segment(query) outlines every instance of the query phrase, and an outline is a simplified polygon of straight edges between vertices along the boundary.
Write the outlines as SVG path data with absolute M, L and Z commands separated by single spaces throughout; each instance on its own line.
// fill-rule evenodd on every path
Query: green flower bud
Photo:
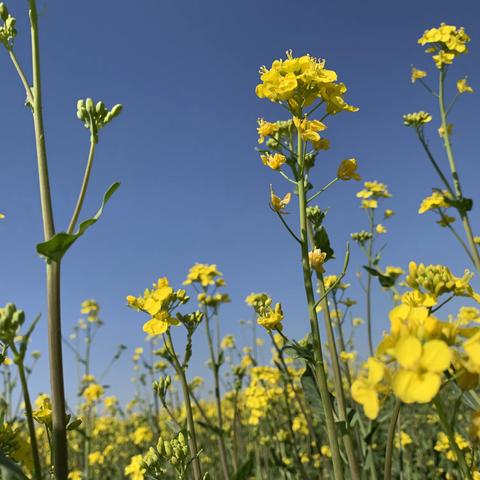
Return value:
M 105 111 L 106 113 L 106 108 L 103 102 L 102 101 L 98 101 L 95 107 L 95 111 L 96 113 L 102 115 Z
M 24 324 L 25 318 L 25 314 L 23 310 L 18 310 L 13 314 L 12 319 L 12 320 L 15 326 L 19 327 Z
M 87 98 L 85 104 L 86 108 L 88 112 L 93 114 L 95 108 L 94 103 L 92 98 Z
M 184 435 L 183 432 L 179 432 L 178 436 L 178 440 L 181 446 L 182 444 L 182 446 L 186 445 L 186 440 Z
M 165 454 L 167 457 L 171 457 L 173 452 L 171 447 L 170 442 L 166 441 L 165 440 L 163 444 L 164 448 Z
M 124 107 L 120 104 L 116 104 L 111 110 L 110 112 L 113 118 L 119 115 L 121 112 L 123 108 Z
M 9 15 L 8 9 L 7 8 L 3 1 L 0 4 L 0 18 L 5 22 L 7 19 Z

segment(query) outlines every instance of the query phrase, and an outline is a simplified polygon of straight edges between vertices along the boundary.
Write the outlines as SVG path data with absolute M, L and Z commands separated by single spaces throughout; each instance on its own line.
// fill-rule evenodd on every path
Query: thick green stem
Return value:
M 166 336 L 167 347 L 169 350 L 173 360 L 175 369 L 181 384 L 186 412 L 189 437 L 188 439 L 192 460 L 194 479 L 197 480 L 202 480 L 202 475 L 198 452 L 196 433 L 191 403 L 190 392 L 184 369 L 180 363 L 176 354 L 171 337 L 170 333 L 168 330 Z
M 442 135 L 451 173 L 453 179 L 454 187 L 457 198 L 461 199 L 463 196 L 458 172 L 456 166 L 450 139 L 450 135 L 448 131 L 447 116 L 447 112 L 445 107 L 444 90 L 444 83 L 446 72 L 444 68 L 442 68 L 439 75 L 439 103 L 442 127 L 443 130 Z M 466 211 L 459 211 L 460 214 L 476 269 L 480 274 L 480 255 L 477 246 L 475 242 L 468 215 Z
M 60 262 L 48 262 L 47 267 L 47 297 L 48 319 L 48 339 L 49 347 L 52 413 L 52 427 L 54 451 L 54 469 L 56 480 L 67 480 L 68 472 L 68 447 L 66 433 L 66 423 L 62 352 L 60 302 Z M 42 110 L 42 97 L 40 67 L 40 59 L 37 9 L 35 0 L 29 0 L 29 13 L 31 32 L 32 67 L 33 73 L 33 114 L 40 190 L 44 235 L 45 240 L 49 240 L 55 233 L 51 200 Z
M 73 232 L 82 208 L 89 181 L 91 171 L 95 152 L 95 147 L 96 143 L 92 137 L 90 144 L 89 154 L 85 171 L 80 191 L 74 211 L 67 230 L 67 233 L 72 234 Z
M 32 411 L 31 399 L 30 398 L 24 364 L 24 359 L 20 358 L 17 364 L 22 390 L 25 406 L 25 410 L 30 439 L 34 468 L 35 480 L 42 480 L 42 472 L 40 458 L 38 449 L 38 445 Z M 18 357 L 18 352 L 12 348 L 12 352 Z
M 47 294 L 48 322 L 48 334 L 49 356 L 51 388 L 52 416 L 52 436 L 54 452 L 54 467 L 56 480 L 67 480 L 68 474 L 68 446 L 66 432 L 66 412 L 62 355 L 61 317 L 60 310 L 60 263 L 52 261 L 47 263 Z
M 384 473 L 384 480 L 391 480 L 392 461 L 393 453 L 394 442 L 396 427 L 400 411 L 401 406 L 401 402 L 397 399 L 395 404 L 390 421 L 387 437 L 385 458 Z
M 298 149 L 297 156 L 299 163 L 301 173 L 300 178 L 297 184 L 299 201 L 301 255 L 302 267 L 307 304 L 313 343 L 315 362 L 314 369 L 320 393 L 322 403 L 325 415 L 327 433 L 332 455 L 332 460 L 334 472 L 334 478 L 337 480 L 343 480 L 344 476 L 333 411 L 333 407 L 330 399 L 322 349 L 320 333 L 317 316 L 315 308 L 315 302 L 308 253 L 308 240 L 306 206 L 307 207 L 305 187 L 303 152 L 303 144 L 300 134 L 298 134 Z

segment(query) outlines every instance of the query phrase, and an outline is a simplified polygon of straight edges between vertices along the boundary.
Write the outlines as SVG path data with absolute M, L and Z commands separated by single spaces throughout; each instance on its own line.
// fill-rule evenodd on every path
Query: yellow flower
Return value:
M 432 116 L 428 113 L 424 111 L 421 111 L 403 115 L 404 125 L 407 126 L 419 127 L 424 125 L 432 121 Z
M 334 71 L 325 69 L 325 61 L 306 55 L 299 57 L 293 57 L 292 51 L 286 51 L 287 59 L 283 60 L 275 60 L 270 69 L 263 67 L 260 70 L 260 75 L 261 82 L 256 88 L 256 93 L 259 98 L 267 98 L 274 102 L 279 102 L 286 101 L 291 108 L 296 108 L 300 105 L 307 106 L 311 104 L 318 98 L 322 98 L 328 102 L 328 96 L 323 87 L 335 85 L 337 76 Z
M 221 343 L 221 348 L 222 350 L 226 350 L 234 348 L 235 344 L 235 339 L 233 335 L 228 335 L 224 337 Z
M 453 132 L 453 124 L 447 124 L 447 128 L 446 128 L 448 136 L 451 136 Z M 443 124 L 438 130 L 439 136 L 443 138 L 445 134 L 445 130 L 443 126 Z
M 419 79 L 423 78 L 427 76 L 427 74 L 425 71 L 417 69 L 414 67 L 412 67 L 411 74 L 411 82 L 414 83 L 415 83 L 416 80 Z
M 217 265 L 213 264 L 205 264 L 197 263 L 191 267 L 188 273 L 187 278 L 182 284 L 187 285 L 195 283 L 199 283 L 202 287 L 206 287 L 210 285 L 215 285 L 215 280 L 223 274 L 217 269 Z
M 284 317 L 282 309 L 280 303 L 276 303 L 274 310 L 270 309 L 262 315 L 258 317 L 257 323 L 262 326 L 268 330 L 277 329 L 281 330 L 282 326 L 281 323 Z
M 394 215 L 394 211 L 390 209 L 386 209 L 384 213 L 384 215 L 385 219 L 389 218 Z
M 412 438 L 407 433 L 402 430 L 399 435 L 398 431 L 395 436 L 395 446 L 398 450 L 400 447 L 404 447 L 412 443 Z
M 360 176 L 357 172 L 357 162 L 355 158 L 351 158 L 343 160 L 338 168 L 337 173 L 337 177 L 342 180 L 347 181 L 353 179 L 358 181 L 362 180 Z
M 315 120 L 310 121 L 306 118 L 302 119 L 296 118 L 298 117 L 293 117 L 293 122 L 299 133 L 301 137 L 304 141 L 318 142 L 320 140 L 320 136 L 317 132 L 325 130 L 327 128 L 321 121 Z
M 150 428 L 144 426 L 140 426 L 133 432 L 131 436 L 132 440 L 135 445 L 140 445 L 151 442 L 153 438 L 153 434 Z
M 79 470 L 73 470 L 75 471 L 71 471 L 68 475 L 68 480 L 82 480 L 83 476 L 83 472 Z
M 341 351 L 340 354 L 340 359 L 345 362 L 352 361 L 353 361 L 356 359 L 357 353 L 355 352 L 351 352 Z
M 474 373 L 480 373 L 480 330 L 464 342 L 463 346 L 464 350 L 468 357 L 468 359 L 465 366 L 469 372 Z
M 323 265 L 327 255 L 326 252 L 323 252 L 318 248 L 311 251 L 308 254 L 309 262 L 312 269 L 316 271 L 318 273 L 323 273 L 324 271 Z
M 366 416 L 373 420 L 378 416 L 380 405 L 378 394 L 381 388 L 380 384 L 384 378 L 386 371 L 385 365 L 379 360 L 373 357 L 370 357 L 364 367 L 368 372 L 366 376 L 364 372 L 363 374 L 353 382 L 351 389 L 352 398 L 358 403 L 362 405 Z
M 468 49 L 466 45 L 470 41 L 470 37 L 464 31 L 463 27 L 460 28 L 442 23 L 439 27 L 426 30 L 423 35 L 417 42 L 422 45 L 432 44 L 426 51 L 428 53 L 435 53 L 432 58 L 435 62 L 436 67 L 440 70 L 444 66 L 452 63 L 456 56 L 467 53 Z
M 332 456 L 330 447 L 327 445 L 322 445 L 320 450 L 322 455 L 328 458 L 332 458 L 330 457 Z
M 386 227 L 381 224 L 377 224 L 376 228 L 376 232 L 379 234 L 383 234 L 387 232 L 387 231 Z
M 88 461 L 89 465 L 93 466 L 94 465 L 101 465 L 104 463 L 105 459 L 104 455 L 100 452 L 98 451 L 94 451 L 88 455 Z
M 184 290 L 180 290 L 174 291 L 166 277 L 158 279 L 158 282 L 153 284 L 153 290 L 146 289 L 143 296 L 137 297 L 131 296 L 127 296 L 128 305 L 132 308 L 148 313 L 152 318 L 144 324 L 143 329 L 146 333 L 152 336 L 161 334 L 166 332 L 171 325 L 178 325 L 179 321 L 169 313 L 170 311 L 180 304 L 186 303 L 188 299 Z
M 269 154 L 261 155 L 261 159 L 264 165 L 269 167 L 273 170 L 280 170 L 282 165 L 286 162 L 286 157 L 280 153 L 276 153 L 273 155 Z
M 136 455 L 131 458 L 130 464 L 125 467 L 124 474 L 130 477 L 130 480 L 144 480 L 144 475 L 146 471 L 142 466 L 143 459 L 141 455 Z
M 456 84 L 458 92 L 461 94 L 466 93 L 474 93 L 474 92 L 473 88 L 469 85 L 467 83 L 467 79 L 465 76 L 465 78 L 458 80 Z
M 370 208 L 372 209 L 376 209 L 378 206 L 378 201 L 374 199 L 364 199 L 361 204 L 361 208 L 366 209 Z
M 290 202 L 291 198 L 291 193 L 289 192 L 282 198 L 276 196 L 272 189 L 271 194 L 271 201 L 270 203 L 273 210 L 278 213 L 284 214 L 287 213 L 283 211 Z
M 100 385 L 95 383 L 91 383 L 83 392 L 83 396 L 87 402 L 92 403 L 100 399 L 100 398 L 104 393 L 104 388 Z
M 266 122 L 264 119 L 260 118 L 257 120 L 258 126 L 257 131 L 259 136 L 258 143 L 263 143 L 266 137 L 270 136 L 277 132 L 279 128 L 275 123 Z
M 428 341 L 422 345 L 421 341 L 417 338 L 413 336 L 407 336 L 402 338 L 397 342 L 394 355 L 401 368 L 395 373 L 392 383 L 394 394 L 405 403 L 429 403 L 437 394 L 441 384 L 441 373 L 448 368 L 452 360 L 452 353 L 446 343 L 441 340 L 432 340 Z

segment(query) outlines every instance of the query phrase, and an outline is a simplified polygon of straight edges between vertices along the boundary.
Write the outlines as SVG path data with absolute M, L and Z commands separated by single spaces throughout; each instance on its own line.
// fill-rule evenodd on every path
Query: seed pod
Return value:
M 9 15 L 8 9 L 7 8 L 3 1 L 0 4 L 0 18 L 5 22 L 7 19 Z

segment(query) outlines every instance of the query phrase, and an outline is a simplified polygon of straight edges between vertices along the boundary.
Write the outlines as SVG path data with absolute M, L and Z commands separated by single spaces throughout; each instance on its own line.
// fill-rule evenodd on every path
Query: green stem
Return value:
M 386 447 L 385 459 L 384 472 L 384 480 L 391 480 L 391 476 L 392 462 L 394 442 L 396 427 L 401 407 L 401 402 L 398 400 L 396 400 L 395 404 L 390 421 L 387 438 Z
M 93 137 L 90 142 L 90 146 L 88 159 L 80 191 L 74 211 L 67 230 L 68 235 L 73 233 L 73 232 L 82 208 L 89 181 L 91 171 L 95 152 L 95 146 L 96 144 Z
M 330 399 L 322 349 L 320 333 L 316 311 L 308 254 L 308 244 L 307 223 L 306 206 L 307 208 L 304 174 L 303 145 L 300 134 L 298 134 L 297 156 L 299 160 L 300 172 L 298 186 L 300 225 L 301 255 L 302 267 L 304 281 L 304 286 L 306 295 L 314 352 L 315 363 L 314 368 L 325 416 L 327 433 L 332 455 L 332 460 L 334 472 L 334 478 L 337 480 L 343 480 L 344 476 L 332 404 Z
M 463 196 L 459 177 L 456 166 L 451 144 L 450 137 L 447 126 L 447 113 L 445 108 L 444 93 L 444 82 L 446 74 L 446 71 L 442 68 L 439 75 L 439 103 L 443 133 L 443 138 L 452 177 L 457 198 L 461 199 Z M 477 271 L 480 273 L 480 255 L 474 240 L 474 237 L 467 212 L 459 211 L 467 238 Z
M 314 200 L 317 197 L 326 190 L 333 185 L 339 180 L 339 177 L 337 177 L 335 178 L 322 188 L 316 193 L 307 199 L 307 204 Z
M 172 356 L 176 372 L 180 380 L 186 412 L 189 435 L 189 441 L 190 451 L 192 458 L 193 472 L 195 480 L 202 480 L 202 475 L 200 463 L 198 455 L 199 455 L 194 421 L 189 388 L 185 373 L 179 361 L 174 348 L 171 336 L 170 331 L 167 331 L 165 339 L 168 348 Z
M 457 461 L 462 472 L 464 479 L 473 480 L 471 472 L 467 465 L 465 457 L 462 450 L 458 446 L 455 439 L 455 434 L 450 425 L 450 423 L 444 410 L 441 401 L 438 395 L 433 401 L 437 411 L 440 421 L 441 426 L 448 438 L 450 447 L 454 452 L 457 458 Z
M 217 356 L 215 354 L 212 336 L 210 329 L 210 319 L 208 313 L 207 307 L 205 304 L 204 309 L 205 325 L 210 355 L 210 359 L 212 364 L 212 368 L 214 379 L 214 387 L 217 416 L 217 424 L 219 432 L 217 436 L 223 476 L 225 480 L 229 480 L 229 477 L 226 448 L 224 438 L 223 415 L 222 410 L 220 390 L 220 384 L 219 373 L 220 367 Z M 206 294 L 205 289 L 204 292 Z
M 327 342 L 331 359 L 334 379 L 334 386 L 336 398 L 338 405 L 338 410 L 340 421 L 344 422 L 345 428 L 343 438 L 352 480 L 360 480 L 360 473 L 354 447 L 348 422 L 346 404 L 340 365 L 332 323 L 327 297 L 325 294 L 325 287 L 322 274 L 318 274 L 318 283 L 320 291 L 320 295 L 324 297 L 322 308 L 324 315 L 324 323 L 327 334 Z
M 60 304 L 60 262 L 47 262 L 47 297 L 48 319 L 48 339 L 49 347 L 52 413 L 52 428 L 54 451 L 54 468 L 56 480 L 67 480 L 68 472 L 68 448 L 66 430 L 65 397 L 64 391 Z M 55 233 L 51 200 L 43 120 L 38 26 L 38 16 L 35 0 L 29 0 L 29 13 L 31 32 L 32 67 L 33 73 L 33 114 L 42 212 L 44 235 L 45 240 L 49 240 Z
M 24 358 L 22 357 L 16 362 L 19 374 L 25 405 L 25 410 L 31 445 L 34 468 L 35 480 L 42 480 L 42 472 L 39 453 L 38 449 L 38 445 L 32 411 L 31 399 L 30 398 L 24 364 Z M 14 355 L 18 357 L 18 353 L 12 344 L 11 348 Z
M 367 271 L 366 299 L 367 307 L 367 329 L 368 341 L 370 356 L 374 356 L 374 351 L 372 335 L 371 302 L 371 287 L 372 275 Z M 368 259 L 368 265 L 371 269 L 373 265 L 372 253 L 373 255 L 374 231 L 374 215 L 373 211 L 369 209 L 369 213 L 370 229 L 371 237 L 369 243 L 367 255 Z
M 34 100 L 32 91 L 25 74 L 18 61 L 14 52 L 12 48 L 7 48 L 10 58 L 15 68 L 24 87 L 27 96 L 27 100 L 33 108 Z

